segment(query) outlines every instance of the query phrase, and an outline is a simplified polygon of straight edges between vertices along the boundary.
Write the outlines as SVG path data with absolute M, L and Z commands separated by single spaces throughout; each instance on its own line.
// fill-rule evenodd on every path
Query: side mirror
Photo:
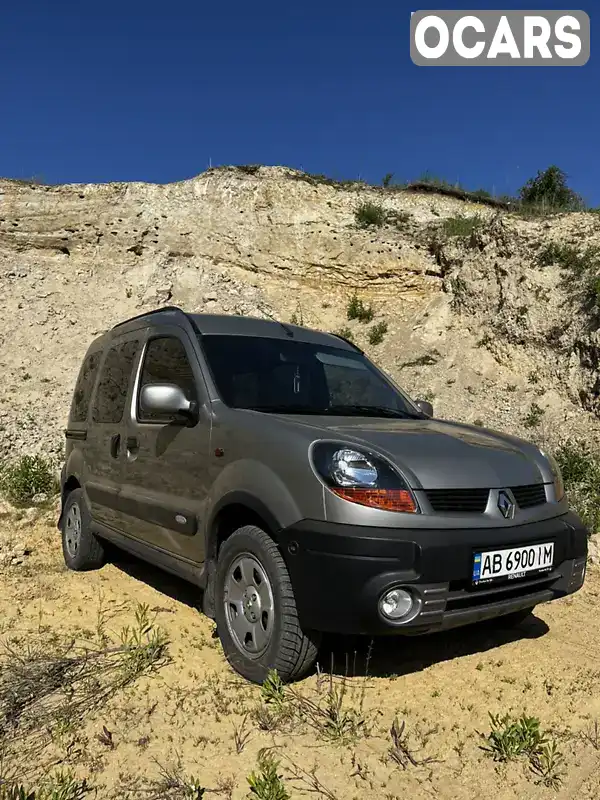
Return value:
M 143 412 L 168 416 L 178 416 L 190 419 L 195 418 L 197 411 L 197 404 L 193 401 L 188 400 L 183 390 L 175 384 L 148 384 L 142 388 L 140 396 L 140 407 Z
M 430 402 L 423 400 L 416 400 L 415 404 L 425 415 L 429 417 L 433 417 L 434 411 L 432 404 Z

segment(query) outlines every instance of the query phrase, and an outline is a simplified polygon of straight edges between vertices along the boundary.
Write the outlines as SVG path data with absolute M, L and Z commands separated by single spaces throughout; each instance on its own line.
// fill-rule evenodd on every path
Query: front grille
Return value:
M 430 489 L 425 491 L 428 501 L 435 512 L 474 513 L 484 514 L 487 504 L 490 489 Z M 546 498 L 544 484 L 534 484 L 515 487 L 510 487 L 518 506 L 522 509 L 531 508 L 546 503 Z
M 544 504 L 546 501 L 545 488 L 543 484 L 528 485 L 510 488 L 520 508 L 529 508 Z
M 439 512 L 451 512 L 484 513 L 487 504 L 489 493 L 489 489 L 432 489 L 425 492 L 428 500 L 434 511 Z

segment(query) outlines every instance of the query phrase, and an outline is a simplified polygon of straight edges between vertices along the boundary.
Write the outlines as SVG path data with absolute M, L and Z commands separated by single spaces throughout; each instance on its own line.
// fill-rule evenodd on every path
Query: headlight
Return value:
M 355 448 L 328 442 L 319 442 L 313 446 L 311 455 L 314 469 L 329 490 L 345 500 L 378 509 L 401 512 L 416 513 L 420 510 L 408 485 L 402 476 L 383 458 Z
M 562 500 L 565 494 L 564 483 L 559 465 L 554 457 L 550 454 L 540 450 L 540 452 L 547 461 L 550 467 L 554 480 L 554 484 L 557 501 Z

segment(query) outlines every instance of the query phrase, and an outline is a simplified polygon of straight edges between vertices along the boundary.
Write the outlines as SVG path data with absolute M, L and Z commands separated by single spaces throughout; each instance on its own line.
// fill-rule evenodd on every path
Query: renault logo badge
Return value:
M 498 500 L 497 502 L 498 508 L 505 519 L 513 519 L 515 514 L 515 505 L 506 492 L 503 490 L 498 493 Z

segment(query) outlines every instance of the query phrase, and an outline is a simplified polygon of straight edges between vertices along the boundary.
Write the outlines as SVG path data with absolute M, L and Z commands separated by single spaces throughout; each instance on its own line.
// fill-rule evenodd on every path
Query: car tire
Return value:
M 82 489 L 75 489 L 67 496 L 62 517 L 61 529 L 63 554 L 66 566 L 72 571 L 86 571 L 100 568 L 105 562 L 105 549 L 102 543 L 93 533 L 91 529 L 91 517 L 85 501 Z
M 317 658 L 320 636 L 317 632 L 303 631 L 299 623 L 294 594 L 286 564 L 273 540 L 257 526 L 244 526 L 234 532 L 222 545 L 218 557 L 215 579 L 215 613 L 217 629 L 226 658 L 234 670 L 253 683 L 263 683 L 270 670 L 276 670 L 282 681 L 289 682 L 299 679 L 311 669 Z

